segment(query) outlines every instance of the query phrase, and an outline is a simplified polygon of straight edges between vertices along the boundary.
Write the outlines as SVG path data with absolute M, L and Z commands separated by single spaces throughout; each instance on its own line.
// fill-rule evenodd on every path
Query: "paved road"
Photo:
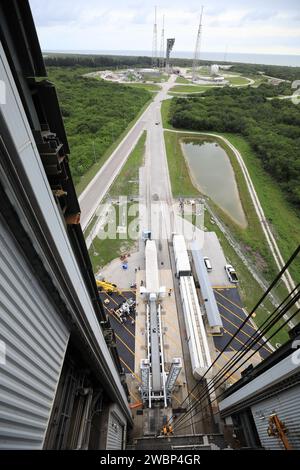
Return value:
M 79 197 L 79 201 L 81 209 L 81 225 L 84 231 L 92 218 L 97 208 L 137 142 L 143 130 L 146 128 L 148 132 L 148 136 L 146 146 L 146 152 L 150 157 L 148 163 L 148 168 L 152 168 L 150 177 L 154 183 L 154 191 L 164 200 L 171 195 L 168 175 L 162 158 L 165 154 L 163 135 L 163 129 L 161 123 L 158 125 L 154 124 L 161 121 L 160 109 L 161 101 L 166 98 L 168 92 L 176 80 L 176 76 L 171 76 L 168 82 L 161 84 L 161 91 L 157 93 L 154 99 L 113 153 Z M 163 172 L 159 175 L 157 171 L 161 167 Z
M 214 293 L 222 320 L 224 328 L 224 332 L 222 336 L 215 336 L 214 341 L 216 348 L 220 351 L 224 348 L 246 318 L 246 314 L 243 308 L 237 287 L 223 288 L 214 288 Z M 241 330 L 225 350 L 230 352 L 239 351 L 252 336 L 257 330 L 255 326 L 250 321 L 245 324 Z M 253 347 L 254 351 L 259 349 L 259 354 L 264 360 L 272 351 L 268 345 L 260 347 L 265 342 L 261 340 Z
M 240 153 L 224 136 L 217 135 L 218 138 L 224 141 L 233 152 L 239 164 L 245 179 L 247 187 L 264 235 L 279 271 L 284 267 L 285 263 L 277 243 L 272 231 L 266 218 L 248 170 Z M 282 277 L 282 279 L 288 291 L 289 292 L 293 291 L 296 286 L 288 270 L 286 270 Z M 189 131 L 190 134 L 203 134 L 216 137 L 216 134 L 206 133 L 201 132 Z M 290 328 L 293 328 L 295 325 L 293 321 L 289 321 Z M 170 132 L 175 132 L 186 133 L 185 131 L 170 130 Z M 289 320 L 289 316 L 286 313 L 284 316 L 285 320 Z M 297 305 L 299 308 L 299 301 Z
M 108 315 L 116 337 L 116 343 L 121 363 L 124 369 L 125 373 L 133 374 L 134 369 L 135 347 L 135 316 L 131 314 L 128 318 L 125 323 L 121 323 L 117 316 L 115 315 L 114 310 L 118 308 L 127 298 L 131 298 L 135 299 L 135 293 L 127 291 L 122 293 L 122 296 L 115 294 L 109 295 L 103 292 L 99 294 L 106 312 Z M 109 303 L 105 303 L 108 299 Z
M 88 225 L 101 201 L 107 192 L 113 181 L 119 172 L 138 140 L 145 126 L 145 122 L 144 119 L 145 113 L 143 113 L 134 126 L 126 136 L 110 157 L 105 163 L 97 174 L 82 193 L 79 198 L 79 201 L 81 209 L 81 226 L 84 231 Z

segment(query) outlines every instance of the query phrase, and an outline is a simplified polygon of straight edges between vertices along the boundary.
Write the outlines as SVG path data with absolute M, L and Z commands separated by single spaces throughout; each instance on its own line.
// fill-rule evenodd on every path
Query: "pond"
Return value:
M 188 165 L 193 184 L 198 188 L 200 192 L 206 195 L 235 221 L 239 225 L 243 227 L 247 227 L 247 221 L 241 203 L 233 169 L 229 158 L 226 152 L 217 142 L 205 141 L 197 139 L 193 140 L 181 140 L 182 150 Z

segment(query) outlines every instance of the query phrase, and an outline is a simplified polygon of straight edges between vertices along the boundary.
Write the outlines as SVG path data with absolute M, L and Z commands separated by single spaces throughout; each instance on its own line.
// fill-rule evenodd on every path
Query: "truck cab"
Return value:
M 226 264 L 225 267 L 224 267 L 228 277 L 229 281 L 235 284 L 237 284 L 239 281 L 235 270 L 232 265 L 228 264 Z

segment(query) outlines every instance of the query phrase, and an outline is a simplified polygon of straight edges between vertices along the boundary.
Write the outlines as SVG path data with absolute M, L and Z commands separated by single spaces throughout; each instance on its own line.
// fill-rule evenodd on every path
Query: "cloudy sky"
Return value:
M 194 47 L 200 12 L 201 0 L 162 0 L 158 2 L 146 0 L 30 0 L 33 14 L 41 44 L 43 50 L 151 50 L 154 13 L 154 4 L 158 9 L 158 46 L 160 42 L 161 16 L 165 14 L 165 37 L 176 37 L 176 51 L 192 51 Z M 231 52 L 278 54 L 300 54 L 300 0 L 205 0 L 204 5 L 203 32 L 201 49 L 208 52 L 223 51 L 227 48 Z

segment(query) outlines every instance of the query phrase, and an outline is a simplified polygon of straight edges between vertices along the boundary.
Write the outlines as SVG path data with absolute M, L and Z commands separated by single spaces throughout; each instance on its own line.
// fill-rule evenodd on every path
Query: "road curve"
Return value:
M 270 228 L 252 181 L 245 163 L 239 151 L 225 138 L 217 134 L 191 131 L 179 131 L 166 129 L 166 131 L 184 133 L 213 136 L 218 138 L 225 142 L 234 153 L 241 168 L 257 215 L 261 226 L 269 247 L 279 271 L 284 267 L 285 263 L 274 236 Z M 288 269 L 282 277 L 284 283 L 289 293 L 296 287 Z M 288 325 L 291 327 L 295 326 L 291 320 Z

